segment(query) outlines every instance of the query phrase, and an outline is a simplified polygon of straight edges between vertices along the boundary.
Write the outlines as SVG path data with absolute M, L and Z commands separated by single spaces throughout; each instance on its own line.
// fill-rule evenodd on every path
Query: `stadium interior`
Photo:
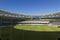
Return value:
M 18 14 L 8 12 L 2 11 L 0 9 L 0 40 L 58 40 L 56 39 L 60 38 L 60 31 L 59 33 L 60 29 L 56 28 L 59 27 L 60 27 L 60 14 L 59 16 L 60 12 L 59 14 L 57 12 L 56 15 L 54 14 L 43 15 L 35 16 L 28 15 Z M 40 25 L 45 25 L 43 26 Z M 33 27 L 33 25 L 34 25 L 34 26 Z M 48 26 L 47 27 L 47 25 L 48 25 Z M 54 27 L 53 28 L 53 26 L 54 26 Z M 56 26 L 58 27 L 55 27 Z
M 0 11 L 0 20 L 1 18 L 0 22 L 0 26 L 4 25 L 5 26 L 12 26 L 18 24 L 29 24 L 29 25 L 33 24 L 37 25 L 35 24 L 41 24 L 39 25 L 44 24 L 42 25 L 46 24 L 50 24 L 54 25 L 52 24 L 56 25 L 60 25 L 60 15 L 46 15 L 40 16 L 42 15 L 38 16 L 34 16 L 28 15 L 16 14 L 8 12 L 2 11 Z

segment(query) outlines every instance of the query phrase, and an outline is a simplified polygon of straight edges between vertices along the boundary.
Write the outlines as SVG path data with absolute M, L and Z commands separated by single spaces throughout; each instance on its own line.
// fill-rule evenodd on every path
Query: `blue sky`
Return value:
M 47 14 L 51 13 L 58 12 L 60 11 L 60 0 L 0 0 L 0 10 L 4 10 L 10 12 L 21 14 L 34 15 Z

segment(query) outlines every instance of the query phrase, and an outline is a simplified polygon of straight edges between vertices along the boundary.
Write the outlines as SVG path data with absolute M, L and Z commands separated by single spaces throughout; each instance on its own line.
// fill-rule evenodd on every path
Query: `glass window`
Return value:
M 56 15 L 56 17 L 59 17 L 59 15 Z
M 10 14 L 9 16 L 11 16 Z
M 18 17 L 21 18 L 21 16 Z
M 6 13 L 4 16 L 8 16 Z
M 20 16 L 23 18 L 24 18 L 24 16 Z
M 38 16 L 35 16 L 37 17 L 32 19 L 34 20 L 40 20 L 40 17 Z
M 10 16 L 14 17 L 16 16 L 12 15 Z
M 3 16 L 3 14 L 0 14 L 0 16 Z
M 16 17 L 18 17 L 17 15 Z

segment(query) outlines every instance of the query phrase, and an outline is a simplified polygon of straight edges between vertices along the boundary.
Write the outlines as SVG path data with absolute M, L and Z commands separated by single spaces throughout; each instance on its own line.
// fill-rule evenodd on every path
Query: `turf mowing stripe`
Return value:
M 27 30 L 39 31 L 42 31 L 44 29 L 42 27 L 36 26 L 29 26 L 29 27 L 25 25 L 25 26 L 18 27 L 20 26 L 14 28 L 20 29 Z
M 45 31 L 57 31 L 55 30 L 50 27 L 46 27 L 44 28 L 48 30 Z
M 60 31 L 60 29 L 59 29 L 55 27 L 49 27 L 52 29 L 56 31 Z
M 36 28 L 32 30 L 36 31 L 43 31 L 43 28 L 41 27 L 37 26 L 33 28 Z
M 57 31 L 58 29 L 54 27 L 46 26 L 40 26 L 34 25 L 36 26 L 32 25 L 31 26 L 29 25 L 23 25 L 19 26 L 15 26 L 14 28 L 18 29 L 25 30 L 37 31 Z M 60 30 L 60 29 L 59 28 L 59 30 Z

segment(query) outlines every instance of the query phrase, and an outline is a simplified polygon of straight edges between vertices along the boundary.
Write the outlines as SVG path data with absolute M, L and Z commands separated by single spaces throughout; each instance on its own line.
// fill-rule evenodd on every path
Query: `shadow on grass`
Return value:
M 54 32 L 50 32 L 38 31 L 30 31 L 26 30 L 16 29 L 12 27 L 8 28 L 10 27 L 6 28 L 3 28 L 2 31 L 2 39 L 5 40 L 58 40 L 56 39 L 60 37 L 60 32 L 56 31 L 57 32 L 52 31 Z

